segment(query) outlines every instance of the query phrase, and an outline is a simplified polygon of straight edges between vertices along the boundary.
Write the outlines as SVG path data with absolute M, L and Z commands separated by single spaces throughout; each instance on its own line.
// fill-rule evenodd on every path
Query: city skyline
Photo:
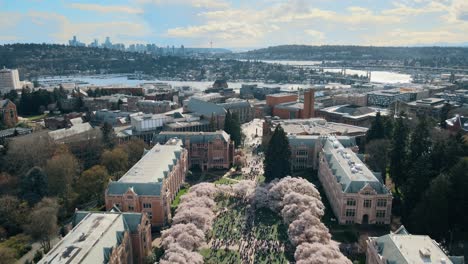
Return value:
M 426 45 L 457 45 L 466 46 L 468 42 L 468 35 L 464 34 L 468 29 L 468 3 L 462 0 L 401 0 L 372 2 L 368 0 L 357 0 L 349 1 L 345 4 L 334 1 L 315 0 L 311 1 L 300 0 L 250 1 L 238 0 L 234 1 L 198 0 L 132 0 L 100 1 L 23 0 L 15 2 L 0 0 L 0 24 L 0 44 L 13 43 L 56 43 L 67 44 L 74 34 L 81 41 L 88 44 L 97 38 L 101 42 L 108 36 L 116 43 L 123 43 L 127 45 L 134 43 L 152 43 L 162 46 L 210 47 L 212 41 L 215 48 L 246 49 L 286 44 L 331 45 L 415 46 Z

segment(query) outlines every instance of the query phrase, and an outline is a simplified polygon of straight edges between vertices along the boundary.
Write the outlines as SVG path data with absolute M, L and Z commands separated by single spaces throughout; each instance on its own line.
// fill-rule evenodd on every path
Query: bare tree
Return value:
M 38 203 L 34 206 L 33 210 L 30 215 L 28 224 L 25 229 L 28 234 L 34 239 L 40 241 L 42 247 L 45 252 L 49 251 L 51 248 L 51 239 L 55 237 L 58 233 L 57 216 L 59 206 L 55 199 L 48 198 L 44 198 Z

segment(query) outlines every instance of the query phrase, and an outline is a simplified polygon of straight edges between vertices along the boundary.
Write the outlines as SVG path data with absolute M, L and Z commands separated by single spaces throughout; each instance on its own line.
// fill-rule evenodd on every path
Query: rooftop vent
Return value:
M 426 258 L 430 258 L 431 256 L 431 254 L 430 249 L 426 248 L 421 248 L 420 250 L 419 248 L 419 252 L 421 256 L 421 257 Z

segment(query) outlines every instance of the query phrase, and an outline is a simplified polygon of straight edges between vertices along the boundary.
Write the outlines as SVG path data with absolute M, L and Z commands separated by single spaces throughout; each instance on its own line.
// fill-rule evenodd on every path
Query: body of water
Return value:
M 189 86 L 197 90 L 204 90 L 212 85 L 214 81 L 170 81 L 153 79 L 143 80 L 138 80 L 128 79 L 127 74 L 108 74 L 104 75 L 80 76 L 60 76 L 39 78 L 39 82 L 45 85 L 54 85 L 56 86 L 61 83 L 76 83 L 80 86 L 86 87 L 89 86 L 120 86 L 124 87 L 133 86 L 139 86 L 146 83 L 152 83 L 159 82 L 168 83 L 175 87 L 184 86 Z M 410 83 L 412 80 L 411 75 L 387 71 L 371 71 L 371 82 L 380 83 Z M 229 87 L 238 90 L 242 84 L 256 84 L 261 87 L 280 87 L 286 90 L 295 90 L 299 88 L 307 88 L 312 85 L 306 84 L 275 84 L 259 82 L 229 82 Z M 360 70 L 356 70 L 346 69 L 346 75 L 366 75 L 366 71 Z M 305 63 L 300 61 L 264 61 L 271 63 L 276 62 L 289 63 L 291 66 L 294 63 Z M 336 69 L 329 69 L 328 72 L 339 72 L 342 70 Z M 309 61 L 308 64 L 316 63 L 316 61 Z M 332 86 L 337 84 L 331 84 Z

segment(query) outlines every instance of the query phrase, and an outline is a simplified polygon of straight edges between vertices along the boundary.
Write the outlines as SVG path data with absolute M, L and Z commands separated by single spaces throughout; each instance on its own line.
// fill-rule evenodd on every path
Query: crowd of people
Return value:
M 210 246 L 211 250 L 208 259 L 214 259 L 220 250 L 225 253 L 223 261 L 227 263 L 287 263 L 286 257 L 279 258 L 279 256 L 284 253 L 285 248 L 283 243 L 273 238 L 272 235 L 275 231 L 273 226 L 269 226 L 255 225 L 255 215 L 256 211 L 251 208 L 247 199 L 235 199 L 232 203 L 227 205 L 232 208 L 224 208 L 218 212 L 215 222 L 215 225 Z M 229 254 L 229 251 L 238 252 L 238 254 Z

